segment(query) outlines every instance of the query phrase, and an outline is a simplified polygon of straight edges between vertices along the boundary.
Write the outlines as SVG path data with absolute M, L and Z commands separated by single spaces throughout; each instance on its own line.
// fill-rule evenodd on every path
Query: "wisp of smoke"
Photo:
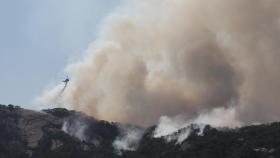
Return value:
M 77 138 L 81 141 L 88 141 L 88 139 L 85 133 L 85 131 L 88 127 L 87 123 L 85 121 L 78 117 L 73 118 L 64 120 L 64 122 L 62 126 L 62 130 L 66 133 Z
M 81 121 L 76 121 L 72 123 L 71 121 L 71 123 L 67 120 L 65 120 L 62 127 L 62 130 L 66 133 L 77 138 L 81 141 L 87 141 L 86 134 L 85 136 L 85 131 L 87 127 L 87 124 L 86 124 Z
M 62 131 L 80 140 L 81 141 L 93 143 L 96 146 L 98 146 L 100 142 L 100 141 L 97 136 L 90 135 L 92 133 L 94 135 L 94 131 L 90 131 L 92 130 L 92 128 L 90 128 L 96 121 L 95 119 L 91 118 L 86 115 L 82 113 L 78 113 L 78 112 L 64 119 L 64 121 L 62 127 Z M 91 133 L 89 134 L 89 132 L 91 132 Z
M 144 129 L 135 127 L 127 126 L 120 126 L 119 128 L 121 132 L 121 133 L 116 139 L 113 143 L 113 146 L 117 152 L 117 153 L 121 155 L 122 153 L 122 151 L 132 151 L 136 150 L 142 137 L 144 133 Z
M 234 121 L 246 124 L 256 122 L 268 122 L 280 119 L 280 68 L 280 15 L 280 0 L 213 0 L 209 1 L 197 0 L 133 0 L 127 1 L 107 18 L 100 27 L 97 39 L 89 47 L 85 56 L 81 61 L 67 66 L 66 71 L 71 75 L 71 80 L 62 97 L 62 102 L 65 107 L 83 111 L 97 118 L 128 123 L 132 123 L 145 126 L 153 124 L 162 116 L 172 117 L 181 115 L 185 115 L 192 121 L 195 117 L 202 122 L 219 113 L 219 118 L 212 120 L 211 124 L 221 124 L 220 120 L 228 118 L 227 112 L 221 114 L 213 109 L 222 109 L 226 111 L 234 111 Z M 56 90 L 51 90 L 42 97 L 48 101 L 49 96 L 56 96 Z M 170 127 L 171 132 L 174 127 Z M 208 113 L 209 115 L 201 116 Z M 229 121 L 229 125 L 233 123 Z

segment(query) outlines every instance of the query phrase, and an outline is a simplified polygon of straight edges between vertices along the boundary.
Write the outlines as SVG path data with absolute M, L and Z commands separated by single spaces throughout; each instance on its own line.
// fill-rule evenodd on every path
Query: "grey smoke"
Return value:
M 66 71 L 70 73 L 71 81 L 65 90 L 61 101 L 65 107 L 83 111 L 97 118 L 147 126 L 156 123 L 161 116 L 174 117 L 180 115 L 184 115 L 191 119 L 198 117 L 202 113 L 210 112 L 217 108 L 234 109 L 236 122 L 247 123 L 276 121 L 280 119 L 280 70 L 280 44 L 280 0 L 213 0 L 209 1 L 197 0 L 134 0 L 127 1 L 107 18 L 100 27 L 98 38 L 92 43 L 84 57 L 81 61 L 67 66 Z M 38 99 L 46 102 L 47 98 L 53 91 Z
M 95 139 L 94 137 L 90 136 L 88 132 L 89 130 L 90 123 L 95 123 L 97 120 L 90 118 L 87 116 L 81 113 L 76 113 L 66 118 L 65 119 L 62 126 L 62 130 L 66 133 L 80 140 L 81 141 L 90 142 L 97 146 L 100 142 L 97 136 Z
M 121 155 L 123 151 L 133 151 L 137 149 L 140 141 L 141 141 L 143 135 L 145 131 L 144 129 L 137 127 L 125 125 L 121 125 L 120 127 L 119 125 L 120 135 L 114 140 L 113 144 L 113 148 L 114 147 L 117 153 Z
M 86 116 L 83 115 L 83 114 L 77 113 L 79 114 L 74 114 L 74 115 L 65 119 L 62 126 L 62 130 L 66 133 L 77 138 L 81 141 L 89 141 L 85 133 L 85 132 L 88 128 L 88 122 L 86 122 Z
M 87 139 L 85 133 L 86 128 L 87 130 L 87 124 L 83 123 L 83 122 L 78 120 L 73 122 L 69 122 L 69 120 L 65 120 L 63 124 L 62 129 L 65 133 L 69 133 L 68 134 L 77 138 L 81 141 L 86 141 Z

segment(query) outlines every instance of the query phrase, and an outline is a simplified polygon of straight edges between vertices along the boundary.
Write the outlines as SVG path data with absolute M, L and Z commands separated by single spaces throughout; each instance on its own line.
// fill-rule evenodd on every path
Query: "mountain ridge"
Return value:
M 250 157 L 263 158 L 275 158 L 280 157 L 280 122 L 266 124 L 254 125 L 232 129 L 218 129 L 214 128 L 209 125 L 205 125 L 202 133 L 196 124 L 182 129 L 168 136 L 175 137 L 189 130 L 188 136 L 179 143 L 174 139 L 166 139 L 169 137 L 162 137 L 154 138 L 155 125 L 144 129 L 136 126 L 101 120 L 88 116 L 80 112 L 60 108 L 41 110 L 43 111 L 35 111 L 24 109 L 18 106 L 10 105 L 0 105 L 0 145 L 0 158 L 54 158 L 58 157 L 63 158 L 74 158 L 78 157 L 89 158 L 93 157 L 98 158 L 120 158 L 124 157 L 135 158 L 181 158 L 185 157 L 196 158 L 246 158 Z

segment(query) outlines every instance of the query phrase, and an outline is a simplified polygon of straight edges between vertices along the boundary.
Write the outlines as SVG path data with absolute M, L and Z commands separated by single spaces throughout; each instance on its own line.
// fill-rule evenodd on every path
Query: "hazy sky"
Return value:
M 0 0 L 0 70 L 1 74 L 0 79 L 0 104 L 15 104 L 30 108 L 36 108 L 32 103 L 32 99 L 37 96 L 51 83 L 57 83 L 64 79 L 67 75 L 63 73 L 64 66 L 70 61 L 81 57 L 88 44 L 95 39 L 96 29 L 99 22 L 112 10 L 119 5 L 121 0 Z

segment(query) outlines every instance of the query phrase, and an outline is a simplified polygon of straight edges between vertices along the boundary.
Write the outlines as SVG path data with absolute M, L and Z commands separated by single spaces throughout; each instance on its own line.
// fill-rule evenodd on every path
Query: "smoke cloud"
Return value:
M 67 66 L 66 70 L 72 78 L 60 99 L 65 107 L 83 111 L 97 118 L 147 126 L 157 122 L 161 116 L 173 117 L 179 115 L 184 115 L 191 119 L 199 117 L 201 113 L 210 112 L 217 108 L 233 109 L 236 121 L 246 124 L 256 122 L 268 122 L 280 119 L 280 70 L 280 44 L 280 0 L 214 0 L 210 1 L 198 0 L 134 0 L 126 2 L 101 23 L 97 40 L 90 45 L 85 56 L 81 61 Z M 49 91 L 43 98 L 52 95 L 53 91 Z M 226 113 L 222 118 L 227 117 Z
M 238 122 L 236 118 L 236 109 L 232 107 L 230 108 L 226 108 L 222 107 L 220 108 L 216 108 L 209 112 L 201 112 L 196 118 L 192 119 L 190 119 L 182 115 L 180 115 L 173 117 L 162 116 L 159 120 L 159 122 L 154 132 L 154 133 L 153 137 L 157 138 L 161 137 L 165 138 L 167 142 L 173 141 L 175 140 L 178 144 L 182 143 L 185 139 L 187 139 L 191 132 L 195 129 L 199 131 L 197 134 L 199 135 L 203 135 L 205 125 L 210 125 L 218 129 L 223 129 L 223 127 L 234 128 L 243 126 L 242 122 Z M 175 133 L 178 132 L 179 130 L 179 133 Z

